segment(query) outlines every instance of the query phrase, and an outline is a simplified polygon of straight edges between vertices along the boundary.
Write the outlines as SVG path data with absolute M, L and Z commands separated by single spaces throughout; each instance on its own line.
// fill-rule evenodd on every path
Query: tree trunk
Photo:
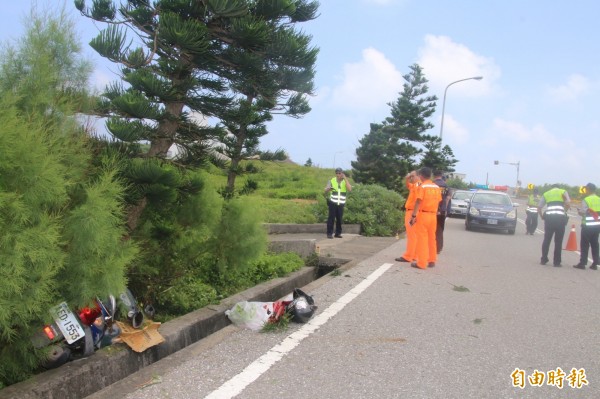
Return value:
M 228 194 L 231 195 L 233 194 L 235 186 L 235 181 L 238 174 L 238 170 L 241 159 L 241 155 L 246 136 L 246 126 L 241 126 L 237 134 L 235 134 L 237 140 L 236 143 L 231 161 L 231 163 L 228 174 L 227 185 L 226 189 Z
M 167 114 L 171 117 L 158 123 L 158 137 L 151 141 L 150 148 L 148 152 L 147 157 L 161 158 L 162 159 L 166 158 L 168 151 L 175 142 L 177 130 L 179 126 L 178 120 L 182 112 L 184 104 L 180 102 L 166 104 Z M 137 228 L 138 222 L 147 204 L 147 198 L 142 198 L 137 204 L 129 207 L 127 219 L 127 225 L 132 233 Z

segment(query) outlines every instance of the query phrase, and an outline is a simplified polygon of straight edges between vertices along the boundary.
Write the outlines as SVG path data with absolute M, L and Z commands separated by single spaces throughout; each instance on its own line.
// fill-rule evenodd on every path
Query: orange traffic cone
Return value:
M 571 230 L 565 250 L 572 251 L 576 251 L 578 250 L 577 245 L 576 233 L 575 229 L 575 225 L 573 223 Z

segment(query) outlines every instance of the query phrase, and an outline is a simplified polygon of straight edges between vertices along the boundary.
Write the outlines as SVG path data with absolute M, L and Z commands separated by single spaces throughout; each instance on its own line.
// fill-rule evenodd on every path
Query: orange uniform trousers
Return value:
M 436 212 L 427 212 L 423 211 L 418 213 L 417 219 L 414 227 L 416 227 L 416 248 L 417 266 L 422 269 L 426 269 L 429 262 L 435 262 L 437 259 L 436 230 L 437 226 L 437 217 Z
M 411 226 L 410 222 L 412 214 L 412 210 L 407 209 L 405 213 L 405 218 L 406 240 L 406 249 L 402 257 L 403 258 L 411 262 L 416 259 L 417 235 L 416 224 Z

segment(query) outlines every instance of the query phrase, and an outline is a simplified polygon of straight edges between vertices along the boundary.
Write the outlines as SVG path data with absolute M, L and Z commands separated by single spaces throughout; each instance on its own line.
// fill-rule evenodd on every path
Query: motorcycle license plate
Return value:
M 85 332 L 74 314 L 67 306 L 66 302 L 64 302 L 50 309 L 50 312 L 66 340 L 70 344 L 85 336 Z

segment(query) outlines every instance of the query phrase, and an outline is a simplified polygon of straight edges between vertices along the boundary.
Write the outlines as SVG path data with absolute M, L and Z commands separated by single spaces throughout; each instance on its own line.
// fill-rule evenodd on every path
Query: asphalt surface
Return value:
M 435 268 L 419 270 L 393 260 L 404 251 L 405 241 L 391 239 L 381 248 L 370 248 L 366 238 L 347 235 L 338 241 L 318 239 L 319 251 L 339 257 L 368 248 L 372 251 L 336 276 L 330 274 L 302 288 L 314 297 L 319 309 L 309 324 L 291 324 L 285 332 L 261 333 L 230 326 L 89 397 L 96 398 L 283 398 L 600 398 L 599 322 L 600 272 L 572 269 L 579 257 L 577 252 L 563 251 L 563 268 L 539 265 L 543 221 L 534 237 L 526 235 L 524 225 L 519 222 L 516 235 L 465 231 L 463 219 L 449 219 L 446 226 L 445 245 Z M 536 386 L 533 375 L 544 376 L 544 381 Z M 565 377 L 549 380 L 562 372 Z

